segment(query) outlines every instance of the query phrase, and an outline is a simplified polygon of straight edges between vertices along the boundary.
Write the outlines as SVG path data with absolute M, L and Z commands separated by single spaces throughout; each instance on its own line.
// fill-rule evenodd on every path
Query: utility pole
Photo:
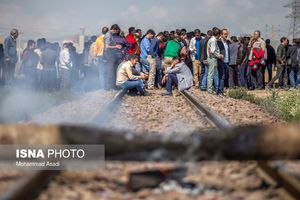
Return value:
M 280 27 L 280 25 L 274 25 L 272 24 L 271 26 L 267 25 L 264 27 L 266 27 L 265 32 L 266 30 L 265 35 L 266 39 L 265 37 L 266 40 L 270 35 L 271 33 L 271 44 L 274 48 L 275 43 L 275 39 L 276 41 L 280 38 L 278 38 L 279 36 L 280 30 L 281 32 Z
M 292 0 L 292 2 L 284 6 L 285 8 L 289 8 L 291 9 L 291 13 L 285 17 L 290 19 L 290 31 L 289 35 L 295 38 L 299 35 L 300 31 L 300 0 Z

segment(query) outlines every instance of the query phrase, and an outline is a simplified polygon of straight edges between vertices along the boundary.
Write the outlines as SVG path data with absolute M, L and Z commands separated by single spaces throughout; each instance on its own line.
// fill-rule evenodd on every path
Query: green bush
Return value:
M 230 89 L 228 92 L 228 96 L 232 98 L 244 100 L 248 101 L 252 103 L 260 106 L 273 115 L 282 120 L 284 120 L 290 122 L 299 122 L 300 120 L 300 90 L 290 91 L 287 95 L 280 97 L 278 91 L 274 90 L 272 90 L 270 96 L 264 99 L 265 98 L 260 98 L 256 97 L 252 94 L 249 94 L 245 88 L 233 88 L 235 89 Z

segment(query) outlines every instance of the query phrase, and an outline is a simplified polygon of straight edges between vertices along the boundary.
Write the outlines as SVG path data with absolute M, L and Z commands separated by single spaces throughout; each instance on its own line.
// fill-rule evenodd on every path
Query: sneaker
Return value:
M 167 91 L 164 92 L 160 94 L 163 96 L 172 96 L 172 93 Z
M 225 95 L 221 93 L 220 93 L 216 95 L 220 97 L 225 97 Z
M 210 94 L 216 94 L 215 91 L 211 90 L 206 91 Z
M 152 96 L 152 94 L 146 91 L 142 94 L 139 95 L 143 96 Z
M 159 83 L 157 86 L 158 89 L 162 89 L 162 87 Z
M 150 86 L 152 87 L 149 87 L 146 89 L 150 90 L 154 90 L 155 89 L 154 86 Z
M 295 91 L 297 89 L 294 87 L 292 87 L 288 90 L 291 91 Z

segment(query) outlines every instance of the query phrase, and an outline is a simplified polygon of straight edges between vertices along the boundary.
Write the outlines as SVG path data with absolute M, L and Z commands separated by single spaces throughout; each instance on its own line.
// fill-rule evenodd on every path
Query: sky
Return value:
M 0 37 L 7 36 L 11 27 L 16 27 L 20 29 L 23 34 L 23 37 L 35 39 L 39 37 L 53 38 L 67 36 L 81 33 L 80 27 L 86 27 L 86 35 L 99 35 L 102 27 L 106 26 L 110 27 L 114 23 L 118 23 L 126 35 L 128 31 L 128 27 L 133 26 L 137 28 L 141 28 L 144 32 L 149 28 L 153 28 L 156 32 L 178 28 L 185 28 L 189 31 L 199 28 L 203 33 L 215 26 L 229 29 L 231 35 L 237 35 L 251 33 L 257 29 L 261 30 L 263 37 L 270 37 L 271 33 L 271 25 L 275 26 L 276 39 L 287 34 L 289 29 L 289 20 L 284 17 L 291 11 L 287 8 L 282 7 L 290 1 L 286 0 L 111 0 L 107 1 L 99 0 L 0 0 Z

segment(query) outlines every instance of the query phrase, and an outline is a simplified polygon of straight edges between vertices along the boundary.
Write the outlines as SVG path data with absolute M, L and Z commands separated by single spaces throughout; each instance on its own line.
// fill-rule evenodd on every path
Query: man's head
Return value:
M 129 34 L 133 34 L 134 36 L 135 32 L 135 27 L 130 27 L 128 30 Z
M 299 39 L 295 38 L 294 38 L 292 42 L 293 44 L 293 46 L 297 46 L 299 43 Z
M 150 40 L 152 40 L 154 38 L 155 34 L 154 30 L 150 29 L 146 32 L 146 37 Z
M 45 38 L 41 38 L 37 40 L 37 47 L 40 49 L 44 49 L 46 46 L 46 39 Z
M 206 35 L 207 37 L 211 37 L 213 35 L 213 31 L 212 30 L 208 30 Z
M 142 36 L 142 32 L 141 29 L 136 29 L 135 34 L 136 37 L 139 38 Z
M 178 62 L 179 64 L 181 60 L 180 57 L 177 56 L 172 59 L 172 64 L 170 65 L 174 66 L 178 64 Z
M 270 43 L 270 39 L 268 39 L 264 42 L 266 42 L 266 45 L 270 45 L 271 41 Z
M 221 33 L 221 37 L 223 40 L 227 40 L 228 34 L 229 34 L 227 29 L 222 29 Z
M 257 29 L 254 33 L 253 38 L 256 40 L 260 38 L 261 34 L 262 33 L 258 30 Z
M 157 38 L 160 42 L 164 40 L 164 34 L 161 32 L 160 31 L 156 37 L 157 37 Z
M 119 34 L 120 33 L 120 29 L 118 25 L 116 24 L 115 24 L 111 26 L 111 29 L 110 29 L 113 34 Z
M 10 35 L 15 39 L 18 37 L 19 33 L 18 29 L 14 29 L 16 28 L 13 29 L 10 31 Z
M 230 41 L 231 43 L 235 43 L 238 42 L 237 37 L 235 36 L 231 36 Z
M 288 40 L 287 37 L 282 37 L 280 40 L 281 44 L 285 46 L 288 44 Z
M 70 47 L 70 43 L 67 42 L 63 44 L 63 49 L 69 49 Z
M 103 27 L 102 29 L 102 33 L 103 35 L 107 33 L 108 31 L 108 27 Z
M 215 26 L 212 30 L 213 36 L 218 39 L 220 38 L 221 31 L 219 30 L 221 29 L 219 29 L 216 27 Z
M 27 44 L 27 48 L 30 50 L 33 50 L 35 47 L 35 41 L 33 40 L 28 40 Z
M 186 32 L 181 32 L 180 38 L 182 39 L 180 40 L 186 40 L 187 38 L 188 37 Z
M 197 39 L 200 39 L 201 37 L 201 31 L 199 29 L 195 29 L 194 34 Z
M 180 38 L 181 30 L 180 29 L 176 29 L 174 32 L 174 35 L 175 39 L 179 39 Z
M 131 53 L 131 54 L 128 55 L 128 61 L 130 61 L 133 65 L 134 67 L 138 62 L 139 57 L 136 55 Z

